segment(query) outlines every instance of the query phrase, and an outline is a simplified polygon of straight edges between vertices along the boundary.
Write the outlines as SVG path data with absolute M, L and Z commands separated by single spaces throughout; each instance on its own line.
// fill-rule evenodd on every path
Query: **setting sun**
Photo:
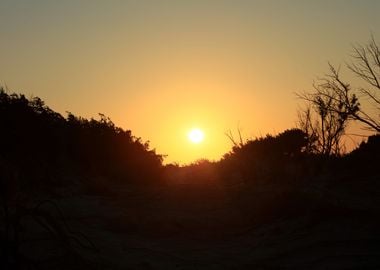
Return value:
M 204 139 L 204 135 L 203 131 L 197 128 L 193 129 L 188 133 L 188 138 L 191 142 L 196 144 L 201 143 Z

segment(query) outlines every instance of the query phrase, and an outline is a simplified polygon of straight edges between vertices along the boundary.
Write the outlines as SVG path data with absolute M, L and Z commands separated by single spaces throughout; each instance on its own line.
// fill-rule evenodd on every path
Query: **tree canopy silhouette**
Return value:
M 130 130 L 124 130 L 117 126 L 105 115 L 100 114 L 100 120 L 82 118 L 69 113 L 66 118 L 51 109 L 38 97 L 27 99 L 24 95 L 12 94 L 7 94 L 4 89 L 0 89 L 0 125 L 1 129 L 0 138 L 1 157 L 20 169 L 19 172 L 28 172 L 29 177 L 34 174 L 39 178 L 49 177 L 51 181 L 63 174 L 72 171 L 88 176 L 95 175 L 106 176 L 111 180 L 120 180 L 127 181 L 132 180 L 143 181 L 158 173 L 162 165 L 163 156 L 156 154 L 155 150 L 150 148 L 148 142 L 143 142 L 140 138 L 133 136 Z
M 309 109 L 302 111 L 300 117 L 303 129 L 315 137 L 315 140 L 318 144 L 318 151 L 329 154 L 335 152 L 339 144 L 339 140 L 349 120 L 354 120 L 362 123 L 365 128 L 376 132 L 380 132 L 380 49 L 373 35 L 367 44 L 353 46 L 353 51 L 351 55 L 351 61 L 345 66 L 363 83 L 360 86 L 354 87 L 342 78 L 338 69 L 329 63 L 329 73 L 319 80 L 321 82 L 315 85 L 312 91 L 297 94 L 298 96 L 307 102 L 316 111 L 319 116 L 319 121 L 313 121 Z M 326 135 L 326 131 L 331 132 Z M 332 127 L 328 126 L 332 123 Z

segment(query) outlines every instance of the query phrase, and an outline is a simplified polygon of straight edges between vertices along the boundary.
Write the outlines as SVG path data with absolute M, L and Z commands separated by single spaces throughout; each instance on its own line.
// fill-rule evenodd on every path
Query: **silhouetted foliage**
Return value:
M 347 162 L 346 166 L 348 166 L 358 174 L 363 175 L 370 175 L 380 177 L 380 171 L 378 167 L 380 158 L 380 135 L 371 135 L 367 140 L 362 142 L 359 147 L 355 149 L 345 157 L 345 161 Z
M 329 83 L 323 82 L 320 85 L 314 85 L 315 93 L 310 93 L 300 94 L 298 95 L 308 103 L 305 109 L 300 109 L 298 113 L 298 125 L 301 130 L 308 134 L 309 140 L 306 150 L 311 153 L 318 153 L 324 155 L 340 155 L 342 152 L 342 137 L 345 133 L 349 118 L 348 117 L 347 109 L 341 102 L 337 100 L 336 94 L 331 93 Z M 357 99 L 353 95 L 350 106 L 357 108 Z M 331 110 L 330 107 L 336 107 L 336 110 Z
M 129 180 L 144 181 L 159 173 L 163 157 L 156 154 L 154 150 L 149 149 L 149 143 L 133 136 L 129 130 L 124 130 L 118 127 L 105 115 L 100 114 L 100 120 L 90 119 L 90 120 L 75 116 L 70 112 L 66 118 L 48 108 L 40 98 L 27 99 L 24 95 L 8 94 L 1 88 L 0 93 L 0 121 L 1 131 L 0 137 L 1 157 L 20 169 L 19 172 L 27 172 L 29 179 L 36 169 L 35 176 L 41 178 L 49 178 L 48 182 L 60 178 L 63 174 L 73 171 L 88 176 L 94 175 L 107 177 L 111 180 L 131 181 Z
M 347 68 L 363 82 L 363 86 L 353 87 L 341 77 L 338 69 L 329 63 L 329 73 L 320 80 L 320 84 L 314 85 L 314 89 L 310 92 L 303 93 L 298 95 L 309 103 L 315 108 L 320 118 L 319 123 L 306 123 L 308 115 L 304 112 L 301 116 L 302 123 L 305 130 L 305 124 L 309 124 L 309 132 L 314 132 L 317 136 L 316 141 L 321 141 L 318 147 L 321 152 L 325 151 L 326 145 L 323 140 L 323 136 L 334 137 L 334 134 L 339 134 L 349 120 L 354 120 L 364 125 L 365 128 L 376 132 L 380 132 L 380 120 L 379 116 L 380 108 L 380 49 L 373 36 L 368 44 L 353 46 L 353 52 L 351 56 L 352 62 L 347 64 Z M 324 127 L 327 117 L 332 119 L 327 121 L 327 125 L 332 122 L 334 126 L 330 127 Z M 327 135 L 325 134 L 326 130 L 331 132 Z
M 287 170 L 292 166 L 291 163 L 298 159 L 306 148 L 308 140 L 307 134 L 298 129 L 289 129 L 275 136 L 269 135 L 253 140 L 249 140 L 245 143 L 237 146 L 235 145 L 230 153 L 224 155 L 221 165 L 222 170 L 231 171 L 226 174 L 233 172 L 241 175 L 243 181 L 246 181 L 250 178 L 268 177 L 277 174 L 281 171 Z

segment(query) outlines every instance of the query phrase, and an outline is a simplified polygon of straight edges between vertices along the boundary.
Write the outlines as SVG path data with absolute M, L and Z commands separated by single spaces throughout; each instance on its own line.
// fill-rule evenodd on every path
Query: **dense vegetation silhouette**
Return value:
M 151 150 L 148 143 L 132 135 L 131 131 L 121 129 L 115 126 L 109 118 L 100 113 L 100 120 L 92 119 L 88 120 L 69 113 L 66 118 L 47 107 L 39 97 L 28 99 L 23 95 L 13 94 L 8 94 L 0 88 L 0 123 L 1 129 L 0 138 L 1 196 L 3 209 L 2 218 L 5 226 L 1 232 L 2 246 L 2 260 L 7 268 L 13 264 L 17 264 L 21 257 L 17 250 L 20 244 L 21 222 L 32 217 L 40 226 L 45 227 L 57 237 L 66 249 L 68 240 L 72 236 L 65 228 L 64 223 L 60 223 L 51 218 L 51 213 L 45 211 L 42 207 L 50 204 L 57 208 L 53 200 L 65 194 L 58 195 L 57 190 L 78 186 L 83 190 L 104 194 L 111 191 L 111 184 L 144 184 L 159 177 L 162 166 L 163 156 L 156 154 L 155 150 Z
M 132 181 L 141 181 L 159 173 L 163 157 L 149 148 L 149 144 L 132 135 L 131 131 L 116 127 L 112 121 L 104 115 L 100 113 L 100 120 L 92 119 L 88 120 L 69 113 L 66 118 L 47 107 L 41 99 L 36 97 L 29 100 L 23 95 L 12 94 L 8 95 L 2 88 L 0 92 L 1 114 L 0 113 L 2 129 L 1 139 L 2 158 L 17 168 L 19 172 L 27 172 L 29 177 L 49 178 L 49 181 L 59 181 L 63 179 L 56 179 L 64 173 L 73 172 L 83 174 L 89 177 L 94 175 L 127 182 Z
M 321 151 L 317 136 L 306 129 L 293 128 L 277 134 L 239 142 L 218 161 L 199 160 L 193 164 L 182 166 L 173 164 L 163 165 L 164 156 L 159 154 L 140 138 L 133 136 L 131 131 L 117 127 L 109 118 L 100 113 L 100 120 L 82 118 L 69 113 L 66 118 L 51 109 L 38 97 L 28 99 L 23 94 L 9 94 L 1 88 L 0 93 L 0 187 L 1 192 L 0 257 L 1 269 L 166 269 L 250 269 L 259 267 L 263 269 L 292 268 L 303 269 L 313 263 L 316 269 L 324 269 L 330 264 L 379 268 L 378 253 L 378 238 L 372 238 L 378 231 L 380 176 L 378 165 L 380 158 L 380 135 L 371 136 L 350 153 L 343 154 L 338 151 Z M 365 254 L 367 259 L 364 263 L 361 256 L 344 257 L 346 253 Z M 205 246 L 200 256 L 195 250 L 201 249 L 198 245 Z M 220 248 L 217 243 L 223 243 L 229 248 Z M 325 261 L 333 251 L 336 256 Z M 154 247 L 154 241 L 163 246 Z M 298 255 L 303 259 L 295 261 Z

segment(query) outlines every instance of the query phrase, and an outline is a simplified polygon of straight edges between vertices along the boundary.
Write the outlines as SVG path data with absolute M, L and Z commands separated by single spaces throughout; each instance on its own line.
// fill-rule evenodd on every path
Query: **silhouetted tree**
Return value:
M 318 153 L 324 155 L 337 155 L 341 154 L 342 145 L 341 141 L 348 123 L 348 114 L 344 104 L 341 103 L 337 98 L 335 93 L 330 91 L 330 87 L 328 83 L 322 82 L 323 83 L 313 86 L 317 93 L 305 94 L 299 96 L 308 102 L 305 109 L 300 109 L 298 113 L 298 127 L 308 135 L 309 141 L 306 150 L 312 153 Z M 353 107 L 357 100 L 354 95 L 350 103 Z M 337 109 L 331 110 L 332 106 Z
M 347 68 L 365 84 L 356 88 L 352 88 L 351 84 L 344 81 L 341 77 L 338 70 L 329 63 L 329 73 L 322 79 L 322 83 L 315 86 L 313 91 L 307 93 L 299 94 L 300 97 L 318 107 L 324 110 L 318 113 L 322 119 L 326 115 L 333 116 L 341 121 L 356 120 L 362 123 L 367 129 L 380 132 L 380 49 L 373 36 L 367 45 L 361 45 L 353 46 L 353 52 L 351 56 L 352 61 L 347 64 Z M 359 102 L 359 97 L 362 102 Z

